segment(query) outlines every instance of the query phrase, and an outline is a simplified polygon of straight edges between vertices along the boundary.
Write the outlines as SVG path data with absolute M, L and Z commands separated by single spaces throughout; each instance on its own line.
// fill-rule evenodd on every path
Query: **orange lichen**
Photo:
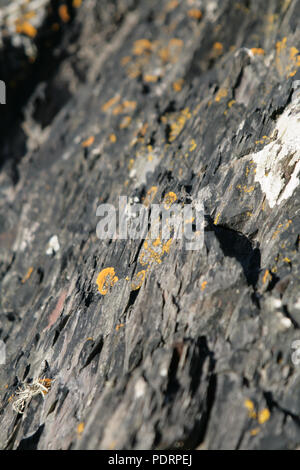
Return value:
M 228 102 L 228 108 L 231 108 L 236 102 L 236 100 L 232 100 Z
M 182 88 L 184 81 L 183 79 L 179 79 L 175 81 L 172 86 L 174 91 L 179 92 L 183 89 Z
M 113 267 L 109 267 L 102 270 L 97 277 L 96 284 L 97 282 L 99 292 L 103 295 L 106 295 L 110 287 L 111 287 L 118 281 L 118 277 L 115 275 L 115 271 Z
M 149 83 L 153 83 L 157 82 L 159 77 L 156 75 L 147 74 L 143 76 L 144 80 L 144 81 Z
M 202 282 L 201 286 L 201 290 L 204 291 L 207 285 L 207 281 L 203 281 L 205 282 Z
M 158 51 L 158 55 L 162 62 L 165 63 L 169 62 L 171 63 L 175 63 L 179 60 L 179 55 L 182 49 L 184 44 L 182 40 L 178 38 L 171 38 L 168 43 L 167 47 L 163 47 Z
M 119 331 L 119 329 L 124 327 L 126 325 L 123 323 L 121 323 L 117 325 L 115 329 L 117 330 L 115 331 Z
M 153 46 L 151 42 L 147 39 L 140 39 L 134 42 L 133 50 L 133 54 L 136 55 L 141 55 L 145 52 L 149 52 L 151 51 Z
M 146 271 L 147 270 L 142 270 L 135 275 L 133 280 L 131 284 L 131 290 L 139 290 L 142 285 L 145 279 Z
M 251 48 L 251 52 L 255 55 L 264 55 L 265 53 L 264 49 L 260 48 Z
M 121 60 L 121 64 L 123 67 L 127 65 L 131 60 L 131 56 L 124 56 Z
M 117 138 L 115 134 L 110 134 L 109 139 L 111 143 L 115 143 L 117 140 Z
M 106 112 L 119 101 L 120 97 L 121 96 L 117 95 L 116 96 L 107 101 L 104 105 L 103 103 L 101 110 L 104 112 Z
M 34 38 L 37 34 L 37 30 L 33 25 L 26 21 L 22 23 L 17 23 L 16 27 L 16 31 L 17 33 L 26 35 L 32 38 Z
M 143 266 L 150 266 L 153 262 L 156 264 L 161 264 L 162 261 L 161 258 L 165 253 L 169 253 L 173 239 L 171 238 L 163 243 L 159 235 L 156 239 L 151 239 L 149 233 L 143 245 L 139 259 L 139 263 Z
M 223 47 L 222 43 L 218 42 L 215 42 L 213 46 L 213 51 L 215 55 L 221 55 L 223 52 Z
M 152 186 L 147 192 L 144 202 L 144 204 L 147 208 L 152 202 L 153 200 L 154 199 L 157 192 L 158 188 L 157 186 Z
M 260 428 L 255 428 L 250 431 L 251 436 L 255 436 L 260 432 Z
M 270 275 L 270 273 L 268 269 L 265 271 L 262 281 L 264 285 L 267 281 Z
M 252 193 L 255 189 L 255 187 L 253 186 L 247 187 L 246 185 L 242 186 L 240 183 L 238 186 L 237 184 L 237 189 L 241 190 L 239 191 L 244 191 L 246 193 Z
M 215 99 L 216 102 L 220 102 L 223 98 L 227 97 L 228 93 L 227 89 L 223 88 L 220 88 L 215 98 Z
M 94 143 L 95 139 L 95 137 L 94 136 L 90 136 L 90 137 L 86 139 L 86 140 L 82 142 L 81 146 L 84 148 L 88 148 L 89 147 Z
M 73 0 L 72 4 L 74 8 L 79 8 L 82 4 L 82 0 Z
M 275 239 L 281 231 L 283 231 L 287 230 L 292 223 L 292 220 L 288 220 L 288 221 L 285 225 L 281 224 L 279 224 L 272 237 L 272 239 Z
M 130 124 L 132 120 L 131 116 L 125 116 L 122 120 L 119 127 L 121 128 L 119 129 L 124 129 L 128 127 Z
M 79 435 L 83 433 L 85 426 L 84 422 L 80 422 L 77 427 L 77 434 Z
M 275 60 L 277 69 L 280 75 L 284 75 L 287 77 L 294 76 L 300 66 L 300 54 L 298 49 L 294 46 L 290 47 L 289 52 L 287 49 L 287 39 L 285 36 L 281 41 L 276 42 L 276 56 Z
M 168 192 L 164 197 L 164 206 L 166 210 L 170 209 L 171 205 L 177 200 L 177 195 L 173 192 Z
M 246 399 L 244 403 L 244 406 L 247 408 L 249 417 L 255 419 L 256 419 L 257 415 L 255 411 L 254 403 L 249 399 Z
M 218 213 L 214 221 L 214 225 L 217 225 L 220 217 L 221 215 L 221 213 Z
M 258 420 L 259 424 L 263 424 L 267 421 L 269 420 L 270 416 L 270 411 L 266 408 L 265 408 L 259 412 L 258 415 Z
M 63 4 L 59 7 L 58 12 L 58 13 L 62 21 L 66 23 L 70 21 L 70 16 L 67 5 L 65 4 Z
M 177 116 L 175 120 L 176 121 L 171 122 L 170 126 L 171 130 L 170 132 L 169 141 L 172 142 L 176 139 L 183 129 L 185 125 L 187 120 L 190 119 L 191 115 L 189 108 L 184 108 Z
M 188 12 L 188 16 L 191 18 L 198 20 L 200 20 L 202 17 L 202 12 L 200 10 L 196 9 L 190 9 Z
M 195 140 L 193 138 L 190 143 L 189 151 L 191 152 L 195 150 L 197 146 L 197 144 Z
M 30 267 L 25 275 L 21 281 L 22 285 L 23 284 L 30 278 L 32 273 L 34 269 L 33 267 Z
M 165 9 L 167 12 L 171 11 L 176 8 L 177 8 L 179 4 L 178 0 L 170 0 L 167 4 L 165 8 Z
M 125 112 L 134 111 L 137 105 L 137 102 L 135 101 L 124 100 L 121 104 L 117 105 L 112 111 L 114 115 L 117 115 Z

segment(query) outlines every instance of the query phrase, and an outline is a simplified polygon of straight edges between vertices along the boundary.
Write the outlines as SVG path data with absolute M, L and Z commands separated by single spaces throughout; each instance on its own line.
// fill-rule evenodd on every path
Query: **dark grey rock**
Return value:
M 7 363 L 0 366 L 0 449 L 297 449 L 300 443 L 299 396 L 300 365 L 295 362 L 295 340 L 300 340 L 299 201 L 299 107 L 299 25 L 300 1 L 202 1 L 186 2 L 117 0 L 100 2 L 86 1 L 77 11 L 69 9 L 70 19 L 48 43 L 36 41 L 39 58 L 35 66 L 23 67 L 21 58 L 16 70 L 26 73 L 5 108 L 1 105 L 0 240 L 0 339 L 6 343 Z M 117 205 L 120 194 L 143 202 L 152 186 L 158 188 L 153 202 L 160 203 L 168 192 L 174 192 L 182 205 L 204 197 L 205 222 L 204 245 L 201 250 L 187 251 L 177 239 L 157 257 L 145 265 L 142 240 L 98 240 L 96 208 L 101 202 Z M 19 385 L 38 377 L 54 379 L 44 400 L 40 395 L 33 397 L 22 416 L 11 409 Z M 95 283 L 99 272 L 112 266 L 119 281 L 102 296 Z M 4 54 L 13 59 L 21 57 L 11 34 L 0 49 L 0 72 L 4 71 Z M 55 8 L 37 28 L 39 39 L 56 21 L 60 2 L 54 2 Z M 136 289 L 139 279 L 136 275 L 146 269 L 144 282 Z M 13 79 L 15 70 L 7 68 L 5 80 Z

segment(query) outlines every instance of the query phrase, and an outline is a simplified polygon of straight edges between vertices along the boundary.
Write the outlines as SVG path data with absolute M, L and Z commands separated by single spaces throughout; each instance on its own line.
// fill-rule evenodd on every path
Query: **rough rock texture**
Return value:
M 6 31 L 6 40 L 0 44 L 0 77 L 13 85 L 6 107 L 1 106 L 0 239 L 0 339 L 6 343 L 7 361 L 0 368 L 0 448 L 5 449 L 296 449 L 300 444 L 300 366 L 292 358 L 294 341 L 300 339 L 299 249 L 300 231 L 300 150 L 299 35 L 300 0 L 167 0 L 125 0 L 85 2 L 28 2 L 38 5 L 37 35 L 28 38 L 28 30 Z M 203 198 L 206 224 L 203 249 L 188 252 L 177 239 L 144 243 L 140 240 L 98 240 L 96 233 L 98 204 L 108 203 L 118 206 L 118 196 L 129 196 L 145 203 L 164 201 L 171 191 L 182 205 Z M 37 377 L 54 379 L 47 395 L 33 397 L 21 416 L 11 409 L 19 386 Z M 113 267 L 116 282 L 100 293 L 96 281 L 101 270 Z M 25 43 L 36 51 L 37 58 L 24 67 Z M 39 41 L 52 30 L 50 41 Z M 21 81 L 15 79 L 16 71 L 24 74 Z M 14 66 L 7 67 L 7 56 Z

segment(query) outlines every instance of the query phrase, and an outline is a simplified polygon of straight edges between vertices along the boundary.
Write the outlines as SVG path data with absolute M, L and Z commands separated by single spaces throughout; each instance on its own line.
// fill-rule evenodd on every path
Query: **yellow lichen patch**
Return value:
M 191 9 L 189 10 L 188 11 L 188 15 L 189 17 L 194 19 L 199 20 L 202 18 L 202 12 L 198 9 Z
M 263 424 L 267 421 L 269 420 L 270 416 L 270 411 L 266 408 L 262 410 L 258 413 L 258 420 L 259 424 Z
M 158 54 L 160 58 L 163 63 L 167 63 L 168 62 L 170 58 L 169 49 L 166 47 L 162 47 L 158 52 Z
M 117 325 L 115 329 L 118 333 L 119 329 L 123 328 L 125 325 L 124 323 L 121 323 Z
M 221 213 L 218 213 L 214 221 L 214 225 L 217 225 L 220 217 L 221 215 Z
M 80 435 L 83 433 L 85 426 L 84 422 L 80 422 L 77 427 L 77 434 Z
M 165 242 L 162 242 L 160 236 L 153 241 L 148 235 L 143 245 L 139 259 L 139 263 L 143 266 L 149 266 L 154 263 L 155 264 L 161 264 L 162 262 L 161 258 L 165 253 L 169 253 L 173 239 L 171 238 Z
M 120 96 L 118 95 L 116 95 L 116 96 L 107 101 L 106 103 L 102 105 L 102 108 L 101 108 L 103 112 L 106 112 L 112 107 L 120 100 Z
M 242 186 L 239 184 L 238 186 L 237 184 L 237 189 L 241 190 L 239 191 L 244 191 L 246 193 L 252 193 L 255 189 L 255 187 L 253 186 L 247 187 L 246 185 Z
M 124 100 L 122 104 L 124 109 L 126 112 L 130 111 L 134 111 L 136 109 L 137 103 L 136 101 Z
M 288 77 L 292 73 L 300 67 L 300 58 L 298 49 L 292 46 L 288 52 L 287 45 L 287 38 L 285 37 L 281 40 L 276 43 L 276 56 L 275 60 L 277 69 L 280 75 L 282 76 L 284 75 Z
M 295 47 L 291 47 L 290 50 L 290 58 L 289 56 L 290 62 L 290 66 L 287 68 L 288 76 L 293 77 L 297 72 L 297 70 L 300 66 L 300 54 L 299 50 Z M 290 70 L 290 69 L 295 69 L 291 71 Z
M 131 170 L 133 167 L 135 161 L 132 157 L 129 161 L 128 166 L 128 170 Z
M 288 220 L 286 224 L 285 225 L 283 224 L 279 224 L 272 237 L 272 239 L 275 239 L 278 235 L 280 233 L 283 231 L 287 230 L 292 223 L 292 220 Z
M 228 104 L 228 108 L 231 108 L 236 102 L 236 100 L 232 99 L 234 100 L 229 101 Z
M 172 205 L 177 199 L 177 195 L 173 192 L 168 192 L 164 197 L 164 207 L 166 210 L 170 209 L 170 208 Z
M 184 81 L 183 79 L 179 79 L 175 81 L 172 85 L 174 91 L 176 92 L 180 92 L 182 89 L 182 88 Z
M 132 120 L 131 116 L 125 116 L 122 120 L 119 127 L 121 128 L 119 129 L 124 129 L 128 127 L 130 124 Z
M 106 295 L 110 287 L 111 287 L 118 281 L 118 277 L 115 275 L 115 271 L 113 267 L 109 267 L 102 270 L 97 277 L 96 284 L 97 282 L 99 292 L 103 295 Z
M 80 7 L 82 4 L 82 0 L 73 0 L 72 4 L 74 8 L 80 8 Z
M 179 3 L 179 1 L 177 0 L 170 0 L 167 4 L 164 11 L 169 12 L 173 10 L 178 7 Z
M 117 138 L 115 134 L 113 132 L 111 135 L 110 133 L 109 139 L 111 143 L 115 143 L 117 140 Z
M 90 136 L 90 137 L 86 139 L 86 140 L 82 142 L 81 146 L 84 148 L 88 148 L 89 147 L 94 143 L 95 139 L 95 137 L 94 136 Z
M 254 403 L 249 399 L 246 399 L 244 403 L 244 405 L 248 411 L 248 414 L 250 418 L 256 419 L 257 415 L 255 411 Z
M 169 253 L 173 239 L 169 239 L 169 240 L 162 244 L 162 251 L 163 255 L 165 253 Z
M 291 264 L 291 259 L 287 257 L 286 257 L 282 259 L 284 260 L 283 261 L 286 263 Z
M 60 6 L 58 10 L 58 13 L 62 21 L 66 23 L 70 21 L 70 16 L 67 5 L 65 4 L 64 4 Z
M 146 271 L 147 270 L 142 270 L 136 274 L 133 279 L 131 285 L 131 290 L 139 290 L 142 285 L 145 279 Z
M 264 55 L 265 53 L 264 49 L 260 48 L 251 48 L 251 52 L 255 55 Z
M 134 42 L 133 50 L 133 54 L 136 55 L 141 55 L 145 52 L 151 52 L 153 45 L 148 39 L 140 39 Z
M 137 105 L 137 102 L 135 101 L 124 100 L 123 102 L 115 107 L 112 112 L 115 116 L 116 115 L 126 112 L 134 111 Z
M 191 152 L 195 150 L 197 146 L 197 144 L 195 140 L 193 138 L 190 143 L 189 151 Z
M 182 40 L 178 38 L 171 38 L 169 42 L 169 46 L 171 47 L 175 47 L 182 48 L 183 46 L 183 40 Z
M 21 281 L 22 285 L 23 284 L 30 278 L 32 273 L 34 269 L 33 267 L 30 267 L 25 275 Z
M 270 276 L 270 271 L 267 269 L 265 272 L 262 280 L 263 284 L 265 284 Z
M 207 281 L 203 281 L 205 282 L 202 282 L 201 286 L 201 290 L 204 291 L 207 285 Z
M 144 201 L 144 205 L 147 207 L 151 204 L 154 199 L 157 192 L 158 188 L 157 186 L 153 186 L 147 191 L 146 196 Z
M 252 429 L 250 432 L 251 436 L 255 436 L 260 432 L 260 428 L 257 427 L 257 428 Z
M 216 95 L 215 100 L 216 102 L 220 102 L 222 99 L 227 97 L 228 93 L 227 89 L 223 88 L 220 88 Z
M 218 56 L 222 54 L 223 52 L 223 47 L 222 43 L 218 42 L 215 42 L 213 46 L 213 54 L 216 56 Z
M 145 82 L 150 83 L 154 83 L 158 81 L 159 77 L 158 75 L 145 74 L 143 78 Z
M 171 122 L 170 126 L 171 130 L 170 132 L 169 141 L 172 142 L 176 139 L 183 129 L 185 125 L 187 120 L 191 118 L 191 114 L 189 110 L 189 108 L 184 108 L 180 113 L 175 120 L 175 121 Z
M 34 38 L 37 34 L 37 30 L 32 24 L 27 21 L 24 22 L 16 24 L 16 32 L 20 34 L 23 34 L 32 38 Z
M 121 60 L 121 64 L 123 67 L 127 65 L 131 60 L 131 56 L 124 56 Z
M 180 54 L 184 44 L 182 40 L 178 38 L 173 38 L 171 39 L 170 39 L 167 46 L 162 48 L 158 51 L 158 55 L 162 62 L 165 63 L 169 62 L 171 63 L 175 63 L 178 61 L 179 57 Z

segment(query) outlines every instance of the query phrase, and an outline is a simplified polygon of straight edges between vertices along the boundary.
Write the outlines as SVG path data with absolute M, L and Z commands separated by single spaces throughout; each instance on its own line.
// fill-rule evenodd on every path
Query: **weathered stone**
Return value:
M 39 59 L 33 68 L 16 67 L 27 75 L 17 84 L 13 101 L 1 107 L 2 130 L 0 186 L 0 339 L 6 343 L 6 365 L 0 365 L 0 447 L 12 449 L 296 449 L 300 443 L 298 387 L 300 378 L 300 367 L 294 359 L 295 341 L 300 340 L 299 253 L 300 150 L 299 39 L 300 2 L 296 0 L 280 1 L 141 1 L 125 0 L 96 2 L 86 0 L 76 12 L 73 2 L 57 2 L 46 22 L 36 24 L 38 38 L 60 13 L 60 32 L 47 47 L 37 44 Z M 156 240 L 156 257 L 141 240 L 98 240 L 96 208 L 102 203 L 118 205 L 120 195 L 135 201 L 161 203 L 170 191 L 183 206 L 202 198 L 205 212 L 204 247 L 190 252 L 175 238 L 165 244 Z M 33 397 L 22 415 L 16 415 L 11 406 L 20 383 L 39 377 L 54 379 L 44 401 L 41 396 Z M 11 32 L 0 48 L 0 74 L 4 69 L 4 56 L 19 58 L 19 46 L 14 45 Z M 99 293 L 97 280 L 100 271 L 111 267 L 110 286 Z M 11 67 L 1 79 L 13 80 L 15 72 Z M 67 3 L 63 17 L 60 8 Z

